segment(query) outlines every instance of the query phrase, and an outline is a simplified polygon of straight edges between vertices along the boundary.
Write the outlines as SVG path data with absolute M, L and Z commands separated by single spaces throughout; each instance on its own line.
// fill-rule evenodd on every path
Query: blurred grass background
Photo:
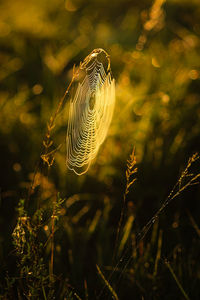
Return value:
M 62 198 L 66 199 L 63 206 L 58 230 L 55 235 L 55 273 L 72 286 L 83 299 L 87 299 L 85 294 L 84 279 L 87 283 L 89 299 L 95 299 L 102 289 L 103 284 L 97 274 L 95 264 L 101 265 L 103 271 L 108 277 L 112 268 L 113 247 L 126 184 L 126 162 L 134 146 L 135 148 L 138 167 L 137 181 L 128 196 L 125 218 L 126 228 L 133 228 L 127 234 L 127 240 L 142 228 L 168 195 L 190 156 L 200 148 L 200 16 L 200 4 L 198 0 L 140 1 L 133 0 L 101 1 L 66 0 L 38 1 L 10 0 L 0 2 L 0 152 L 0 186 L 1 190 L 0 207 L 0 250 L 2 293 L 5 287 L 5 275 L 17 276 L 16 259 L 12 252 L 12 234 L 17 218 L 16 207 L 20 198 L 25 198 L 39 156 L 47 122 L 71 80 L 73 65 L 78 65 L 94 48 L 103 48 L 110 54 L 112 71 L 116 81 L 116 105 L 113 119 L 107 138 L 87 174 L 79 177 L 66 169 L 65 160 L 65 141 L 68 111 L 68 98 L 62 113 L 58 117 L 54 131 L 54 142 L 63 145 L 56 155 L 54 165 L 42 181 L 43 193 L 33 196 L 30 203 L 30 212 L 34 210 L 36 201 L 46 208 L 52 206 L 52 195 L 59 191 Z M 112 283 L 120 299 L 161 299 L 182 299 L 181 291 L 165 263 L 164 258 L 169 260 L 178 279 L 191 299 L 199 299 L 200 267 L 199 261 L 200 245 L 198 226 L 200 214 L 200 190 L 198 186 L 186 193 L 166 209 L 160 220 L 159 224 L 155 224 L 152 231 L 136 253 L 129 253 L 135 260 L 123 271 L 118 269 L 121 279 L 113 279 Z M 60 287 L 57 291 L 57 299 L 64 298 Z M 48 237 L 49 227 L 44 225 L 43 235 Z M 50 251 L 47 246 L 45 254 L 48 259 Z M 102 299 L 110 299 L 108 295 L 102 293 Z M 46 237 L 41 237 L 43 243 Z

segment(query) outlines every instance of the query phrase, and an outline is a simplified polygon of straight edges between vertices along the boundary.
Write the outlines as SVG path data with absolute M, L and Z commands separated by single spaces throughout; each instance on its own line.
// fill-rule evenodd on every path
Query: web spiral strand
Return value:
M 79 80 L 74 96 L 70 100 L 68 126 L 66 140 L 67 154 L 66 163 L 68 168 L 72 170 L 78 175 L 86 173 L 90 166 L 91 162 L 96 156 L 100 146 L 105 140 L 112 118 L 115 102 L 115 81 L 112 77 L 111 73 L 109 56 L 107 54 L 103 49 L 95 49 L 86 58 L 80 66 L 80 69 L 84 71 L 85 75 L 81 83 Z M 106 70 L 103 62 L 103 58 L 107 64 L 107 70 Z

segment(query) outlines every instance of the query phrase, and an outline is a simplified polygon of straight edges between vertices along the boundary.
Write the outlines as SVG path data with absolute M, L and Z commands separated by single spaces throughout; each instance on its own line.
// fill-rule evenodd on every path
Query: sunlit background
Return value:
M 137 180 L 128 196 L 126 217 L 131 222 L 132 234 L 141 229 L 166 198 L 191 155 L 200 149 L 200 0 L 141 0 L 91 1 L 77 0 L 28 0 L 8 0 L 0 3 L 0 185 L 1 191 L 0 206 L 0 259 L 3 266 L 2 285 L 8 268 L 10 276 L 17 273 L 15 263 L 16 259 L 12 253 L 12 234 L 17 218 L 16 207 L 20 198 L 25 198 L 40 154 L 47 123 L 52 115 L 71 80 L 74 65 L 78 65 L 95 48 L 104 48 L 110 55 L 112 72 L 116 82 L 116 104 L 113 119 L 106 139 L 87 174 L 79 177 L 66 168 L 66 151 L 65 142 L 67 127 L 69 98 L 66 98 L 62 112 L 58 115 L 52 137 L 56 146 L 61 145 L 55 156 L 55 161 L 48 174 L 38 174 L 42 192 L 30 199 L 31 213 L 35 208 L 35 200 L 39 201 L 41 206 L 50 207 L 52 202 L 51 196 L 59 191 L 65 200 L 55 246 L 55 273 L 63 276 L 84 300 L 84 279 L 88 282 L 89 299 L 93 299 L 91 295 L 97 295 L 101 289 L 101 281 L 96 274 L 95 264 L 108 267 L 104 271 L 109 273 L 112 264 L 113 244 L 122 205 L 126 181 L 125 171 L 127 160 L 134 147 L 138 166 Z M 172 260 L 174 271 L 192 299 L 197 299 L 200 274 L 198 270 L 200 242 L 188 214 L 199 224 L 200 208 L 199 199 L 200 191 L 196 186 L 166 209 L 156 230 L 159 239 L 159 229 L 163 232 L 162 256 Z M 181 292 L 161 259 L 157 277 L 150 277 L 155 272 L 151 269 L 157 245 L 149 256 L 144 258 L 146 265 L 138 267 L 129 265 L 125 278 L 126 282 L 125 286 L 121 278 L 121 286 L 113 280 L 120 299 L 130 299 L 127 295 L 136 295 L 137 299 L 159 299 L 165 295 L 167 299 L 181 299 Z M 45 223 L 43 233 L 46 238 L 49 234 L 49 226 Z M 47 258 L 50 250 L 48 246 L 45 253 Z M 144 250 L 140 250 L 139 256 L 144 256 Z M 168 282 L 169 290 L 165 286 L 164 281 Z

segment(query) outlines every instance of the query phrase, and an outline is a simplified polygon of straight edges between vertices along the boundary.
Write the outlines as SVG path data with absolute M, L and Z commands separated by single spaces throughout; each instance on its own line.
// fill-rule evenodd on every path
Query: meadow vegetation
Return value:
M 0 299 L 200 299 L 200 156 L 200 37 L 200 0 L 141 0 L 94 1 L 72 0 L 28 0 L 5 0 L 0 3 L 0 215 Z M 112 73 L 116 82 L 116 102 L 112 122 L 106 139 L 86 174 L 79 176 L 66 168 L 66 139 L 70 92 L 73 87 L 71 81 L 81 61 L 95 48 L 104 48 L 110 55 Z

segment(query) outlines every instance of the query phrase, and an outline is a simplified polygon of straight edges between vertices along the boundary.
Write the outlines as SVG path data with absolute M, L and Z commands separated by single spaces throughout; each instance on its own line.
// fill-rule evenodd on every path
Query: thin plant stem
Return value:
M 52 282 L 53 278 L 53 273 L 54 257 L 54 241 L 55 225 L 55 207 L 56 203 L 54 199 L 53 206 L 53 213 L 51 217 L 51 232 L 52 230 L 51 237 L 51 252 L 50 267 L 50 279 Z
M 71 81 L 68 86 L 63 96 L 60 100 L 54 113 L 50 118 L 50 119 L 47 125 L 47 129 L 42 145 L 42 149 L 40 153 L 40 158 L 42 158 L 43 162 L 47 163 L 49 168 L 53 163 L 54 158 L 49 162 L 47 158 L 48 157 L 56 152 L 60 146 L 59 146 L 54 150 L 48 153 L 49 146 L 50 147 L 53 143 L 53 141 L 51 141 L 51 132 L 54 127 L 55 127 L 55 123 L 57 116 L 59 113 L 63 105 L 63 103 L 65 99 L 68 94 L 71 87 L 75 79 L 78 75 L 79 73 L 79 69 L 81 69 L 81 64 L 80 62 L 80 67 L 75 72 L 75 66 L 74 64 L 73 71 L 73 75 Z M 38 161 L 35 168 L 32 181 L 28 191 L 27 201 L 27 205 L 28 205 L 31 195 L 34 191 L 35 187 L 35 182 L 37 173 L 40 168 L 40 160 L 38 160 Z
M 185 299 L 190 300 L 190 299 L 184 290 L 181 284 L 173 270 L 170 264 L 166 259 L 165 262 L 165 263 L 173 277 L 176 282 L 176 283 L 178 286 L 180 290 L 185 298 Z
M 47 300 L 46 293 L 44 287 L 45 286 L 42 286 L 42 290 L 43 294 L 45 300 Z
M 137 172 L 136 163 L 135 148 L 133 148 L 131 155 L 130 153 L 130 157 L 127 161 L 126 178 L 126 187 L 125 191 L 123 195 L 123 201 L 122 208 L 118 225 L 117 230 L 116 238 L 115 243 L 113 255 L 113 262 L 116 255 L 117 250 L 117 246 L 121 229 L 122 228 L 122 224 L 125 212 L 126 202 L 127 194 L 128 196 L 130 186 L 136 181 L 136 178 L 131 179 L 132 175 L 135 175 Z
M 108 281 L 103 274 L 98 265 L 96 265 L 96 266 L 98 273 L 104 282 L 105 284 L 108 288 L 113 296 L 115 300 L 119 300 L 119 299 L 116 293 Z

